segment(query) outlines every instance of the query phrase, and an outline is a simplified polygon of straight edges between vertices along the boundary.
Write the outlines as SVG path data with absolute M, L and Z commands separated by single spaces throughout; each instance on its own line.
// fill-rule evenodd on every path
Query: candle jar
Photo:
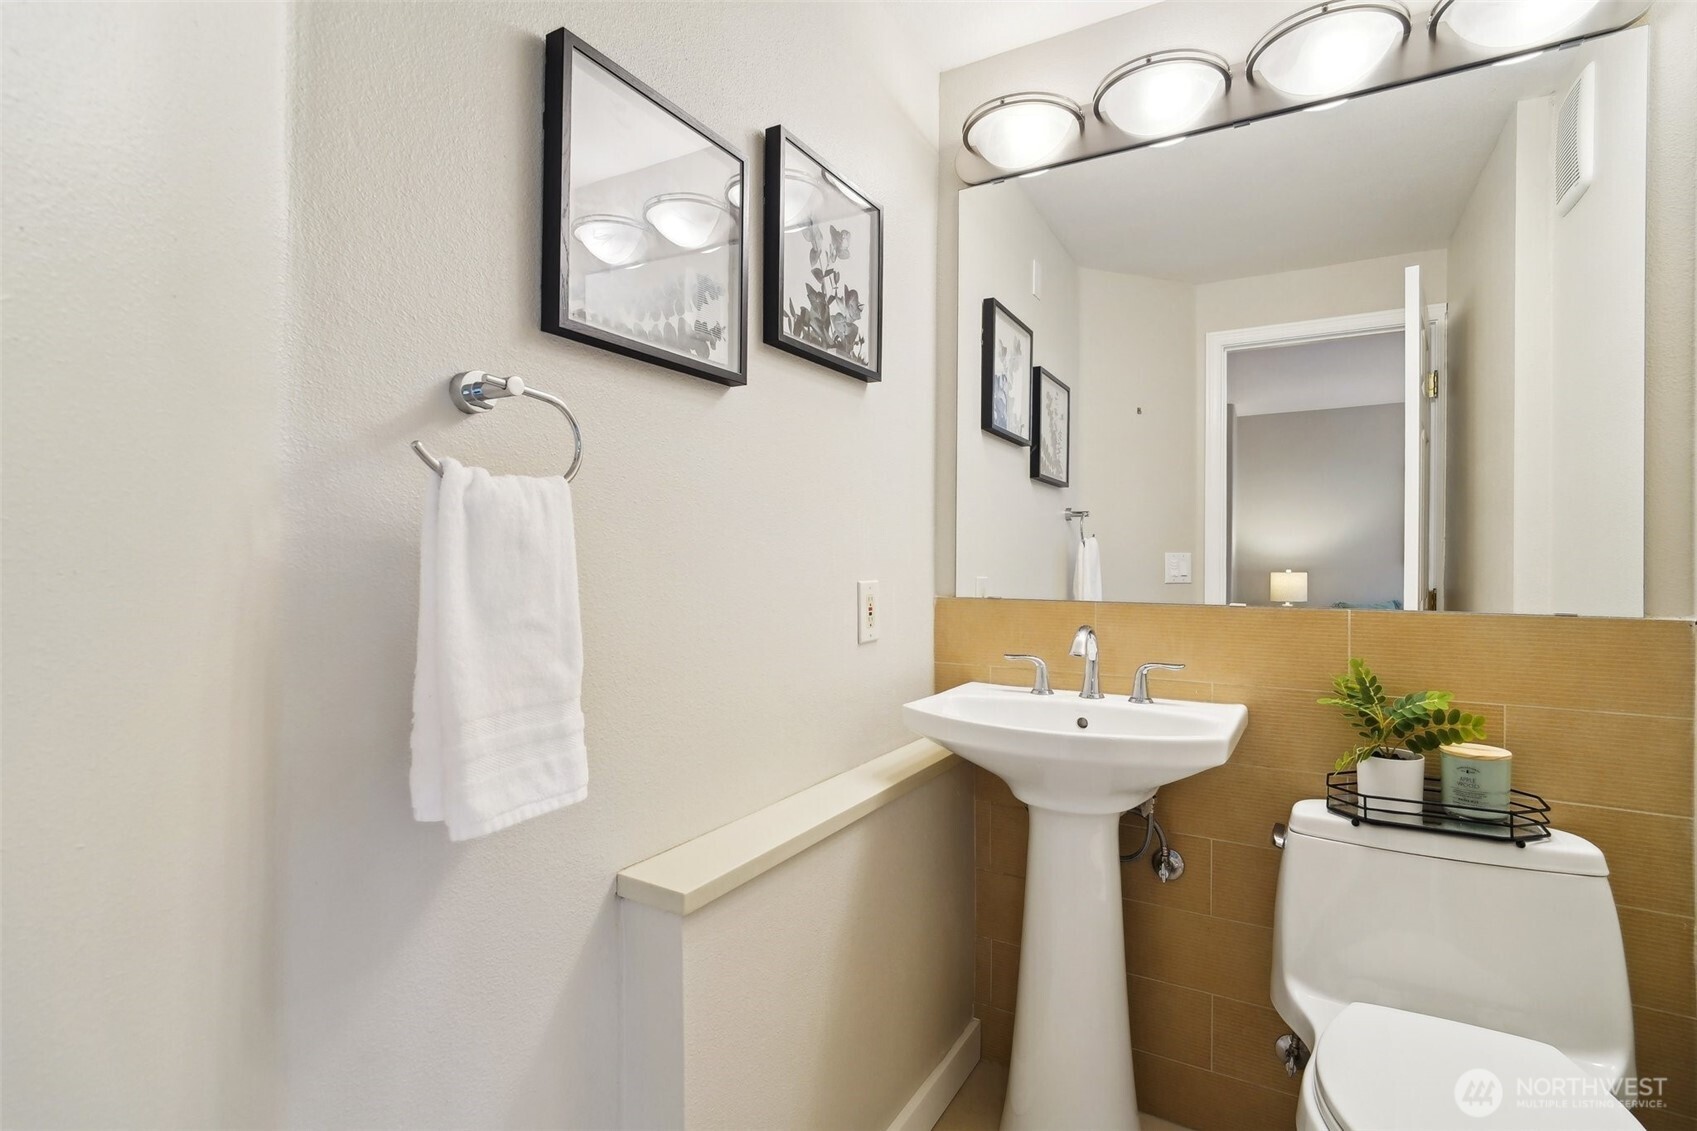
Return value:
M 1441 746 L 1441 795 L 1444 806 L 1455 817 L 1476 821 L 1507 822 L 1511 795 L 1512 753 L 1504 748 L 1471 743 L 1460 743 Z M 1502 816 L 1484 810 L 1501 811 Z

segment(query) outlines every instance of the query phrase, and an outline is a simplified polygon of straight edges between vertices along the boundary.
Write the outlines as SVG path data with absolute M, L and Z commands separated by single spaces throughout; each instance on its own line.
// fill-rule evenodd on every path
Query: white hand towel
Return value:
M 1085 537 L 1075 548 L 1071 599 L 1077 600 L 1102 601 L 1102 587 L 1100 553 L 1096 537 L 1092 535 Z
M 413 701 L 411 792 L 416 820 L 445 822 L 451 841 L 475 838 L 578 801 L 587 795 L 587 759 L 581 703 L 582 643 L 571 490 L 564 478 L 497 477 L 444 458 L 442 476 L 431 476 L 422 521 L 418 650 Z

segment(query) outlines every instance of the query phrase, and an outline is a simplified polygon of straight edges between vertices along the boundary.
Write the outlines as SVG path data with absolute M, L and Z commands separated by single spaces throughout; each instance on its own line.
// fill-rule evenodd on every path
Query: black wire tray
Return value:
M 1515 844 L 1519 846 L 1550 837 L 1548 803 L 1533 793 L 1511 789 L 1510 805 L 1505 809 L 1443 803 L 1440 777 L 1425 777 L 1424 796 L 1418 811 L 1412 811 L 1413 801 L 1361 793 L 1355 769 L 1327 773 L 1326 808 L 1358 825 L 1363 823 L 1466 836 Z

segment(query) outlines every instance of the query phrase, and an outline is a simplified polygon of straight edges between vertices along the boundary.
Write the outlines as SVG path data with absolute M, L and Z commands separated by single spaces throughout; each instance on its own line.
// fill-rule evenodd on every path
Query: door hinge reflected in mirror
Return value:
M 1435 370 L 1431 370 L 1425 380 L 1424 388 L 1426 399 L 1435 400 L 1439 397 L 1439 373 Z
M 1436 611 L 1438 608 L 1438 592 L 1436 588 L 1432 588 L 1427 591 L 1425 602 L 1425 609 L 1428 611 Z

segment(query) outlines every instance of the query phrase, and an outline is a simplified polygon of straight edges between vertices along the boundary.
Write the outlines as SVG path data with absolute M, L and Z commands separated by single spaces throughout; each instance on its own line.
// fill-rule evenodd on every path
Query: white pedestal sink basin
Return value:
M 1023 688 L 971 683 L 903 706 L 904 721 L 913 730 L 1001 777 L 1031 811 L 1017 1014 L 1002 1131 L 1138 1131 L 1127 1008 L 1118 840 L 1119 816 L 1150 798 L 1159 786 L 1225 763 L 1248 723 L 1243 705 L 1165 701 L 1135 704 L 1121 697 L 1086 700 L 1073 691 L 1038 696 Z

